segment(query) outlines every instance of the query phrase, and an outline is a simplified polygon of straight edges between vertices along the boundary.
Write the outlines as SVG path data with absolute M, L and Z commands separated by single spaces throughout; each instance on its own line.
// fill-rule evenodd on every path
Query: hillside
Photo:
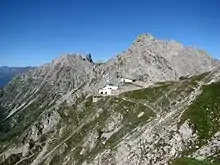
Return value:
M 157 40 L 147 33 L 138 37 L 128 50 L 102 64 L 93 63 L 92 59 L 88 59 L 78 54 L 64 55 L 36 69 L 16 77 L 0 92 L 0 165 L 9 165 L 14 164 L 18 165 L 29 164 L 33 165 L 42 164 L 58 165 L 63 164 L 100 164 L 104 165 L 111 164 L 125 165 L 148 164 L 162 165 L 166 164 L 175 165 L 204 163 L 205 164 L 220 163 L 219 153 L 220 149 L 220 103 L 220 75 L 219 62 L 213 59 L 203 51 L 187 47 L 175 42 Z M 98 94 L 98 90 L 109 80 L 115 85 L 121 77 L 134 78 L 143 85 L 136 90 L 127 84 L 127 89 L 119 94 L 101 97 L 97 102 L 93 102 L 93 96 Z

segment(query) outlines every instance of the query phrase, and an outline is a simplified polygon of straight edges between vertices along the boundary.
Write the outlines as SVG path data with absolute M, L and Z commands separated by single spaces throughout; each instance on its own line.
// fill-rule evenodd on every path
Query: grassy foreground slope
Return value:
M 220 82 L 216 83 L 215 83 L 208 85 L 206 85 L 202 87 L 202 93 L 189 107 L 184 113 L 183 116 L 183 121 L 189 119 L 190 123 L 194 125 L 196 131 L 197 129 L 199 136 L 199 144 L 202 145 L 218 131 L 220 130 Z
M 162 148 L 163 149 L 169 146 L 169 139 L 173 139 L 175 133 L 169 133 L 167 137 L 162 133 L 166 132 L 163 123 L 157 126 L 160 120 L 170 115 L 172 115 L 168 122 L 164 122 L 166 128 L 175 123 L 181 125 L 187 121 L 192 125 L 193 130 L 198 136 L 195 143 L 190 149 L 186 146 L 183 150 L 176 150 L 177 155 L 166 158 L 166 162 L 172 161 L 172 165 L 219 165 L 211 162 L 219 163 L 219 156 L 207 158 L 203 162 L 186 157 L 193 155 L 197 149 L 195 146 L 201 147 L 207 144 L 216 132 L 220 131 L 220 82 L 202 86 L 200 82 L 203 81 L 207 74 L 188 78 L 178 82 L 167 82 L 148 88 L 124 93 L 117 96 L 109 96 L 103 97 L 97 102 L 93 104 L 92 96 L 85 96 L 81 97 L 72 105 L 68 105 L 64 102 L 54 108 L 53 104 L 49 106 L 46 105 L 41 107 L 36 104 L 32 104 L 12 117 L 17 120 L 13 127 L 4 131 L 0 131 L 0 150 L 4 151 L 8 148 L 29 143 L 28 153 L 24 156 L 20 153 L 16 153 L 6 157 L 4 161 L 0 161 L 0 165 L 8 165 L 15 164 L 19 165 L 26 164 L 30 164 L 37 160 L 38 164 L 42 164 L 59 165 L 64 163 L 69 164 L 82 164 L 84 163 L 91 164 L 95 162 L 98 154 L 101 164 L 116 164 L 116 157 L 119 147 L 125 142 L 130 145 L 130 141 L 138 139 L 144 131 L 150 128 L 154 128 L 156 136 L 153 137 L 153 144 L 150 142 L 143 143 L 146 150 L 140 150 L 143 158 L 149 159 L 150 148 L 156 152 L 156 155 L 151 154 L 153 159 L 160 156 L 164 160 L 164 155 L 169 154 L 171 150 L 166 150 L 161 156 L 157 151 Z M 57 114 L 59 121 L 49 132 L 41 132 L 41 125 L 49 126 L 51 121 Z M 196 89 L 200 92 L 195 97 L 192 102 L 187 102 Z M 33 137 L 30 133 L 33 128 L 38 132 L 33 134 L 40 138 L 34 141 Z M 8 120 L 9 127 L 12 120 Z M 137 150 L 130 150 L 131 154 Z M 148 139 L 144 135 L 143 140 Z M 133 164 L 130 160 L 127 164 Z M 152 130 L 149 134 L 154 135 Z M 180 119 L 176 123 L 176 118 Z M 5 125 L 6 121 L 1 123 Z M 161 161 L 159 159 L 154 162 Z
M 216 163 L 212 163 L 204 161 L 199 161 L 194 159 L 186 158 L 178 158 L 180 159 L 175 159 L 177 160 L 173 161 L 172 165 L 220 165 L 220 164 Z

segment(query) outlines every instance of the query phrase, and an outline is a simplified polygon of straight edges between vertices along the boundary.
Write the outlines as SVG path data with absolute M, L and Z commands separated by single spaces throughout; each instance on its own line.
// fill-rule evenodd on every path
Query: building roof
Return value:
M 123 77 L 121 78 L 132 80 L 137 80 L 134 78 Z
M 110 86 L 115 87 L 119 87 L 112 84 L 108 84 L 104 86 L 98 89 L 101 90 L 106 88 L 104 87 Z

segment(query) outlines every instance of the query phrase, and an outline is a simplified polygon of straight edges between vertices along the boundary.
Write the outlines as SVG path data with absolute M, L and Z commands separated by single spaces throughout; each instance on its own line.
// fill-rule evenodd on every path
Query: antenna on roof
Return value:
M 110 83 L 110 80 L 109 79 L 106 81 L 107 85 L 111 84 Z

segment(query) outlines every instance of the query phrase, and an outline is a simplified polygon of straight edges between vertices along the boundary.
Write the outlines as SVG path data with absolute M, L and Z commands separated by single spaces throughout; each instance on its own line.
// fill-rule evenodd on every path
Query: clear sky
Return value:
M 0 65 L 17 66 L 37 66 L 50 61 L 63 53 L 72 52 L 86 53 L 91 52 L 95 60 L 105 60 L 112 57 L 128 48 L 138 34 L 147 32 L 160 39 L 172 39 L 181 42 L 186 45 L 195 45 L 204 49 L 215 58 L 220 58 L 220 0 L 0 0 Z

